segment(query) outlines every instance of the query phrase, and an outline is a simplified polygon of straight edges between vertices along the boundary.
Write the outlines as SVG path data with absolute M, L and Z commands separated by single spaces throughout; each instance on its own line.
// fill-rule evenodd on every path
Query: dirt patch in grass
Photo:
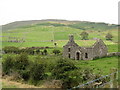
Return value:
M 2 81 L 2 88 L 46 88 L 43 86 L 37 87 L 37 86 L 26 84 L 14 81 L 11 81 L 7 79 L 3 79 L 1 80 L 0 81 L 1 83 Z

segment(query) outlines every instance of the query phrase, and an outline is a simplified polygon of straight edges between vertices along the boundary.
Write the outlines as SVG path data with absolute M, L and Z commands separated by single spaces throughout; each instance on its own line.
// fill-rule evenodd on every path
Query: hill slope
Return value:
M 89 30 L 87 29 L 94 30 L 103 30 L 117 28 L 117 25 L 112 24 L 110 25 L 111 24 L 101 23 L 90 22 L 84 21 L 69 21 L 65 20 L 51 19 L 47 19 L 45 20 L 34 20 L 22 21 L 18 21 L 6 24 L 7 25 L 2 25 L 2 30 L 4 31 L 5 30 L 9 30 L 23 27 L 27 26 L 36 25 L 34 24 L 43 25 L 51 25 L 51 21 L 53 26 L 55 24 L 56 22 L 58 26 L 60 24 L 74 28 L 85 30 Z
M 57 42 L 60 47 L 66 44 L 67 41 L 65 40 L 68 40 L 68 36 L 69 34 L 73 34 L 75 38 L 75 40 L 78 40 L 77 42 L 81 44 L 78 45 L 82 46 L 89 45 L 89 43 L 91 43 L 90 45 L 92 45 L 93 40 L 97 38 L 104 40 L 107 33 L 111 33 L 113 36 L 113 42 L 118 42 L 118 32 L 117 25 L 111 25 L 104 23 L 87 22 L 83 21 L 75 21 L 57 20 L 35 20 L 33 21 L 25 21 L 15 22 L 5 25 L 4 26 L 2 35 L 2 39 L 3 43 L 2 42 L 3 47 L 6 46 L 10 45 L 19 46 L 25 46 L 23 47 L 32 46 L 54 46 L 53 42 Z M 89 39 L 88 44 L 85 44 L 85 42 L 79 40 L 81 40 L 80 33 L 84 31 L 84 30 L 89 33 Z M 22 41 L 25 41 L 23 45 L 22 42 Z M 106 42 L 110 44 L 112 43 L 110 42 Z M 21 42 L 16 42 L 16 41 L 20 41 Z
M 21 21 L 17 21 L 3 25 L 2 26 L 2 30 L 7 30 L 14 29 L 22 27 L 36 24 L 50 21 L 60 21 L 58 22 L 63 21 L 67 21 L 65 20 L 58 20 L 49 19 L 45 20 L 33 20 Z

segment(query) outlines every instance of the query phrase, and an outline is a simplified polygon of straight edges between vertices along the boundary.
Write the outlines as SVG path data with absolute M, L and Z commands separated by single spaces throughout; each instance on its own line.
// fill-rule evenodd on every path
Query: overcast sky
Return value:
M 0 25 L 6 24 L 14 21 L 31 20 L 51 19 L 58 19 L 75 20 L 85 21 L 100 22 L 104 22 L 113 24 L 117 24 L 118 22 L 118 1 L 120 0 L 0 0 Z

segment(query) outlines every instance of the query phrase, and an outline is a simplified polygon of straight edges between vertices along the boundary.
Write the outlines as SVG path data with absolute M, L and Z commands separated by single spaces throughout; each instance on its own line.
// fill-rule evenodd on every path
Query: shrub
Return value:
M 59 59 L 54 67 L 54 69 L 52 71 L 52 76 L 56 78 L 57 79 L 62 79 L 66 77 L 69 77 L 65 75 L 67 74 L 66 73 L 69 71 L 76 69 L 76 65 L 75 67 L 74 63 L 70 62 L 72 61 L 67 60 L 60 58 L 62 59 Z
M 62 80 L 63 81 L 62 85 L 62 89 L 63 88 L 69 89 L 77 85 L 79 85 L 78 80 L 77 80 L 72 77 L 70 77 L 68 76 L 67 78 Z
M 8 47 L 4 47 L 3 50 L 5 53 L 16 53 L 16 55 L 19 51 L 20 50 L 16 47 L 12 46 L 6 46 Z
M 24 53 L 21 54 L 15 58 L 14 68 L 18 70 L 25 70 L 29 64 L 28 55 Z
M 35 85 L 37 85 L 40 80 L 43 80 L 46 75 L 45 74 L 45 64 L 43 62 L 39 62 L 37 61 L 33 63 L 30 69 L 31 73 L 30 71 L 31 82 Z
M 84 68 L 82 73 L 83 81 L 86 81 L 90 79 L 94 79 L 91 77 L 95 76 L 93 74 L 93 70 L 89 68 Z
M 3 68 L 2 67 L 3 71 L 4 74 L 9 74 L 10 73 L 12 68 L 13 68 L 14 63 L 13 62 L 13 57 L 9 56 L 7 56 L 3 62 L 3 66 L 2 64 Z
M 58 60 L 55 65 L 53 70 L 52 71 L 52 75 L 54 78 L 62 81 L 62 88 L 70 88 L 74 86 L 79 84 L 78 81 L 79 83 L 79 79 L 75 77 L 77 77 L 80 76 L 76 74 L 72 74 L 76 71 L 74 70 L 77 70 L 77 68 L 72 61 L 64 59 L 63 60 L 62 58 Z
M 20 75 L 25 81 L 29 80 L 30 76 L 30 72 L 31 72 L 29 68 L 25 69 L 27 70 L 22 70 L 18 71 Z
M 15 57 L 14 66 L 13 70 L 17 72 L 24 80 L 28 80 L 30 76 L 30 69 L 29 71 L 30 62 L 28 58 L 28 55 L 25 53 L 24 53 L 20 54 L 20 55 Z

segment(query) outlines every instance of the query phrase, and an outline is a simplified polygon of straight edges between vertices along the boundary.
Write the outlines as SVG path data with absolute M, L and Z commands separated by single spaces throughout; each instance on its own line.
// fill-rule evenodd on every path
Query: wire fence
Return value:
M 93 80 L 81 85 L 76 86 L 68 90 L 70 90 L 80 88 L 101 88 L 108 84 L 114 83 L 112 82 L 118 79 L 117 77 L 116 79 L 118 71 L 115 72 L 114 72 L 108 75 L 103 76 L 97 79 Z M 95 86 L 94 82 L 95 84 L 97 80 L 98 81 L 104 78 L 107 78 L 105 77 L 110 77 L 111 79 L 107 82 L 103 83 L 102 82 L 100 83 L 96 83 L 99 84 Z M 120 72 L 120 71 L 119 70 L 119 72 Z M 114 77 L 113 78 L 113 76 L 114 76 Z M 112 87 L 113 87 L 113 86 L 112 85 Z

